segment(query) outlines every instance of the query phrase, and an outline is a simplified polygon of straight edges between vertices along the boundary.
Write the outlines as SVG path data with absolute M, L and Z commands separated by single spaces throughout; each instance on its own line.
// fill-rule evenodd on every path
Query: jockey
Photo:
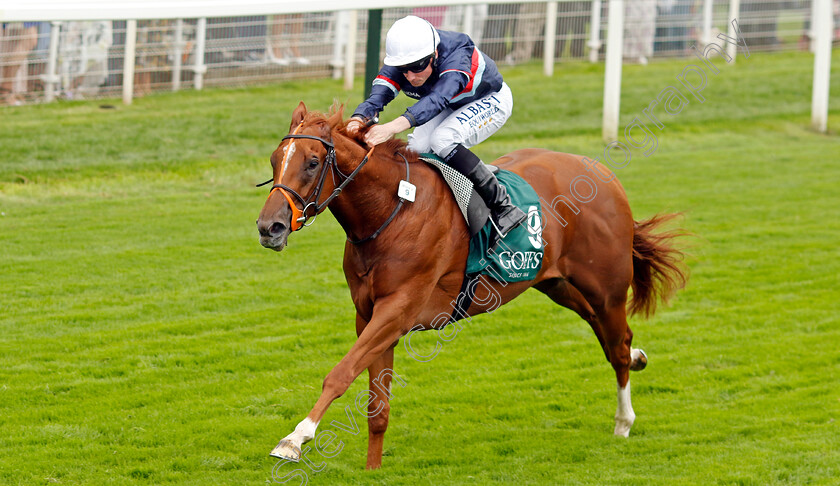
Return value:
M 417 152 L 432 152 L 469 179 L 490 210 L 492 220 L 501 238 L 526 219 L 525 213 L 513 205 L 505 189 L 482 161 L 469 148 L 483 141 L 501 128 L 511 114 L 513 103 L 511 90 L 504 82 L 493 60 L 480 52 L 468 35 L 461 33 L 437 30 L 427 21 L 415 16 L 408 16 L 396 21 L 387 33 L 385 64 L 374 81 L 370 97 L 358 106 L 348 125 L 348 131 L 353 132 L 375 117 L 402 89 L 409 97 L 419 100 L 402 115 L 387 123 L 372 126 L 365 136 L 365 142 L 373 147 L 410 128 L 416 128 L 408 136 L 408 147 Z

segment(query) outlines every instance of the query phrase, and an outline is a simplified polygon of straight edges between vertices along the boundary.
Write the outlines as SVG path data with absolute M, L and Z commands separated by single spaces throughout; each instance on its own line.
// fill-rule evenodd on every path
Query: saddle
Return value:
M 467 177 L 448 165 L 437 155 L 430 153 L 420 154 L 420 159 L 437 169 L 451 189 L 460 210 L 468 225 L 471 237 L 475 236 L 485 225 L 489 221 L 490 210 L 475 190 L 473 184 Z M 491 165 L 487 166 L 495 175 L 500 171 L 498 167 Z
M 467 261 L 465 281 L 481 274 L 490 276 L 500 282 L 515 282 L 535 279 L 542 263 L 543 249 L 542 231 L 543 221 L 539 197 L 532 187 L 523 179 L 515 173 L 493 166 L 489 166 L 509 194 L 513 203 L 524 211 L 528 216 L 524 223 L 510 231 L 504 239 L 498 239 L 492 223 L 489 219 L 489 210 L 468 179 L 433 154 L 421 154 L 420 159 L 437 169 L 450 187 L 470 231 L 469 254 Z

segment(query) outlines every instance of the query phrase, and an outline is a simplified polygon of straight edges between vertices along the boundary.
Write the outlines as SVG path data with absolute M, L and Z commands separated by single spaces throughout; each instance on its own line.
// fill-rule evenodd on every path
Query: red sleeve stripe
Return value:
M 456 102 L 466 98 L 472 96 L 476 93 L 478 87 L 481 83 L 485 66 L 484 60 L 477 47 L 473 52 L 471 68 L 471 73 L 469 82 L 462 92 L 453 97 L 451 101 Z
M 382 75 L 378 75 L 374 80 L 373 85 L 381 85 L 387 87 L 396 93 L 400 92 L 400 85 L 396 82 Z

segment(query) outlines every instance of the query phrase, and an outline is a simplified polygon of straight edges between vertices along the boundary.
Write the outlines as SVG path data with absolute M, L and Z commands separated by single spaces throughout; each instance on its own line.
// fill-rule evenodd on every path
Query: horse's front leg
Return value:
M 314 438 L 317 427 L 332 402 L 343 395 L 358 375 L 365 369 L 369 367 L 396 343 L 398 339 L 410 330 L 414 320 L 419 313 L 419 307 L 410 297 L 413 293 L 407 292 L 400 295 L 392 295 L 375 303 L 372 318 L 351 349 L 339 363 L 329 372 L 324 381 L 321 395 L 313 408 L 304 420 L 298 424 L 294 431 L 279 442 L 269 455 L 296 462 L 300 460 L 302 444 Z

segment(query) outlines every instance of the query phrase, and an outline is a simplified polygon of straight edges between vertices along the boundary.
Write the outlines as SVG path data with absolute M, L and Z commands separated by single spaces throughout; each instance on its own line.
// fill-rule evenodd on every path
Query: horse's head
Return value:
M 261 244 L 265 247 L 279 251 L 285 247 L 290 232 L 300 229 L 308 219 L 324 208 L 318 204 L 332 189 L 332 178 L 327 176 L 335 157 L 331 134 L 332 129 L 342 118 L 341 109 L 328 119 L 324 115 L 317 113 L 308 113 L 305 105 L 302 101 L 293 112 L 289 135 L 284 137 L 277 149 L 273 152 L 270 159 L 273 170 L 273 184 L 272 189 L 257 221 Z M 325 189 L 324 184 L 331 186 Z

